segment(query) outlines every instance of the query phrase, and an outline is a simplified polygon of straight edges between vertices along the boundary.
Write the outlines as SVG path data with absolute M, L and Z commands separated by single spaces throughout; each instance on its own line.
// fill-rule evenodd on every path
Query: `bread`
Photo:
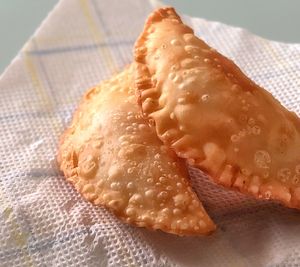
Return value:
M 189 183 L 187 169 L 184 162 L 179 158 L 157 138 L 154 128 L 149 126 L 140 113 L 133 90 L 133 67 L 131 66 L 110 79 L 91 89 L 85 94 L 74 116 L 72 123 L 63 136 L 60 143 L 58 161 L 61 169 L 64 173 L 67 180 L 73 184 L 83 197 L 96 205 L 104 206 L 113 212 L 118 217 L 127 223 L 141 227 L 146 227 L 153 230 L 159 229 L 166 232 L 181 235 L 195 235 L 208 234 L 215 229 L 215 225 L 207 214 L 197 196 L 193 191 Z
M 193 30 L 184 24 L 173 8 L 162 8 L 152 13 L 146 22 L 145 27 L 135 45 L 135 59 L 137 63 L 135 83 L 144 115 L 155 124 L 158 137 L 180 157 L 209 174 L 214 181 L 229 188 L 234 188 L 258 198 L 277 200 L 290 207 L 300 208 L 300 120 L 296 115 L 286 109 L 268 92 L 253 82 L 230 60 L 216 51 L 194 35 Z

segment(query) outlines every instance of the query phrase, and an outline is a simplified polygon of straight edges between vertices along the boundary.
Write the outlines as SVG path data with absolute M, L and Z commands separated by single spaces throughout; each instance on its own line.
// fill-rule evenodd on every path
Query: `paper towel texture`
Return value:
M 151 232 L 125 225 L 104 209 L 87 203 L 65 180 L 58 171 L 55 160 L 59 136 L 68 124 L 81 96 L 85 90 L 114 74 L 132 61 L 132 47 L 143 26 L 145 19 L 152 9 L 150 2 L 135 0 L 62 0 L 0 78 L 0 174 L 0 266 L 231 266 L 298 266 L 300 262 L 300 212 L 269 202 L 256 200 L 216 186 L 197 170 L 190 169 L 192 182 L 208 211 L 218 226 L 218 231 L 209 237 L 191 238 L 182 238 L 159 232 Z M 195 30 L 196 34 L 222 53 L 231 58 L 253 79 L 271 92 L 289 109 L 300 115 L 300 45 L 271 42 L 253 35 L 242 29 L 200 19 L 184 17 Z

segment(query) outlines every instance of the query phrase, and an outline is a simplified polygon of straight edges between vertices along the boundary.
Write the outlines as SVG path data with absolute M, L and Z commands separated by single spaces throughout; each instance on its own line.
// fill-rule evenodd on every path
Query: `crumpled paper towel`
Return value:
M 150 2 L 137 0 L 62 0 L 55 8 L 1 77 L 0 82 L 0 229 L 0 266 L 189 266 L 300 266 L 300 212 L 270 202 L 260 201 L 217 187 L 196 169 L 190 169 L 193 185 L 218 227 L 218 231 L 209 237 L 183 238 L 160 232 L 152 232 L 123 224 L 103 208 L 94 206 L 84 201 L 59 173 L 55 161 L 58 138 L 68 123 L 80 97 L 86 89 L 106 79 L 132 61 L 132 48 L 135 40 L 142 29 L 145 19 L 152 9 Z M 184 17 L 197 34 L 211 45 L 234 60 L 249 76 L 272 92 L 285 106 L 300 115 L 300 45 L 272 42 L 253 35 L 242 29 L 200 19 Z

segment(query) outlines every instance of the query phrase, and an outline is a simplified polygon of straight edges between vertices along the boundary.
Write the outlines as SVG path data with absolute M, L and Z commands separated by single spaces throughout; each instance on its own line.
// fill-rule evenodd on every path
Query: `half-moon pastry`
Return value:
M 188 173 L 184 162 L 180 159 L 158 139 L 154 128 L 151 128 L 141 116 L 132 84 L 133 80 L 133 67 L 132 66 L 112 78 L 89 90 L 84 96 L 75 114 L 71 125 L 62 137 L 59 150 L 58 162 L 66 177 L 85 198 L 95 204 L 104 206 L 112 211 L 125 222 L 141 227 L 146 227 L 152 229 L 159 229 L 166 232 L 181 235 L 196 235 L 207 234 L 213 231 L 215 227 L 190 185 L 188 179 Z
M 260 198 L 277 200 L 290 207 L 300 208 L 300 120 L 296 115 L 283 107 L 272 95 L 249 79 L 233 62 L 210 47 L 206 43 L 195 36 L 192 29 L 184 24 L 173 8 L 161 8 L 150 15 L 143 31 L 135 45 L 135 59 L 137 63 L 135 85 L 138 92 L 143 112 L 155 125 L 158 136 L 165 144 L 170 147 L 181 157 L 187 159 L 189 163 L 198 167 L 207 173 L 218 183 L 228 187 L 232 187 Z

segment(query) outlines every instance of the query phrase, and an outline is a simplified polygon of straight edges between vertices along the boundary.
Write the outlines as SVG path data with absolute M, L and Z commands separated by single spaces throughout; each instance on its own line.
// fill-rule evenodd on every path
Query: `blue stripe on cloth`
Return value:
M 63 244 L 78 237 L 86 235 L 91 233 L 90 229 L 86 228 L 78 231 L 72 231 L 67 234 L 69 235 L 64 235 L 60 238 L 57 239 L 57 235 L 40 241 L 35 241 L 35 243 L 31 244 L 30 243 L 25 246 L 25 250 L 26 248 L 31 252 L 29 253 L 41 252 L 51 248 L 58 243 Z M 24 247 L 22 248 L 14 248 L 5 250 L 0 252 L 0 259 L 1 259 L 5 258 L 6 260 L 16 256 L 21 253 L 24 249 Z
M 71 105 L 69 106 L 62 108 L 64 109 L 59 109 L 53 113 L 52 112 L 50 113 L 46 111 L 42 110 L 43 111 L 39 110 L 33 112 L 27 111 L 29 112 L 25 112 L 10 114 L 0 115 L 0 122 L 5 122 L 10 121 L 10 124 L 17 123 L 18 123 L 18 120 L 21 120 L 25 118 L 28 119 L 28 118 L 33 119 L 41 118 L 50 119 L 57 116 L 61 120 L 60 123 L 65 127 L 69 124 L 71 119 L 71 115 L 72 115 L 76 106 L 77 105 Z M 65 118 L 69 119 L 67 120 L 69 121 L 65 121 Z
M 81 45 L 70 47 L 60 47 L 45 49 L 32 50 L 26 51 L 28 53 L 33 56 L 48 55 L 63 53 L 67 52 L 82 51 L 98 49 L 99 47 L 112 46 L 120 46 L 124 45 L 127 46 L 131 46 L 134 44 L 135 40 L 124 40 L 126 41 L 112 42 L 106 42 L 102 43 L 85 45 Z

